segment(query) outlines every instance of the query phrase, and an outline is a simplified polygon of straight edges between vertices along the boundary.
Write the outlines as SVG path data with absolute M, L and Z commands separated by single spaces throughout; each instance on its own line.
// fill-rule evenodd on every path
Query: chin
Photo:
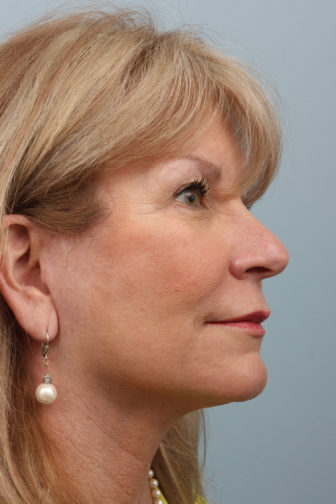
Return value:
M 200 407 L 208 407 L 235 402 L 243 402 L 254 398 L 260 394 L 265 388 L 267 381 L 267 370 L 265 365 L 258 354 L 258 358 L 249 359 L 240 365 L 233 368 L 224 370 L 219 380 L 214 383 L 214 376 L 212 376 L 212 383 L 214 387 L 209 386 L 207 395 L 203 395 L 204 404 Z
M 241 402 L 253 399 L 259 395 L 264 389 L 267 383 L 267 370 L 265 364 L 258 355 L 258 358 L 253 360 L 246 368 L 240 368 L 236 377 L 235 384 L 232 388 L 231 393 L 231 398 L 230 402 Z

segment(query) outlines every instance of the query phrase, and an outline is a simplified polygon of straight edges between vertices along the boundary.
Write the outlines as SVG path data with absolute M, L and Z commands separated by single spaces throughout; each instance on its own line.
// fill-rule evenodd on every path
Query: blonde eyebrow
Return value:
M 195 161 L 205 166 L 206 168 L 209 172 L 209 176 L 212 180 L 216 181 L 220 179 L 222 175 L 223 169 L 206 159 L 198 156 L 190 155 L 186 155 L 181 157 L 175 158 L 177 159 L 181 159 L 181 160 L 185 159 L 188 160 Z

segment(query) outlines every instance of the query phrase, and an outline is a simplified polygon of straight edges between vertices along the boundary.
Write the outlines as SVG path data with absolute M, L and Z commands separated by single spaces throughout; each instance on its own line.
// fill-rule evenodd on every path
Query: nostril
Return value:
M 265 267 L 257 266 L 259 267 L 252 267 L 247 269 L 246 272 L 249 273 L 254 273 L 258 274 L 267 275 L 270 271 L 270 269 Z

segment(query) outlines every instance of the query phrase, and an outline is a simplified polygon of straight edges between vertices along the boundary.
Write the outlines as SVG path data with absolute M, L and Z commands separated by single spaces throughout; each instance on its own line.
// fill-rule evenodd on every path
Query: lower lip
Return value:
M 210 322 L 206 323 L 209 325 L 214 325 L 221 326 L 230 327 L 243 330 L 250 333 L 251 334 L 256 337 L 263 337 L 265 334 L 265 329 L 258 323 L 250 321 L 241 321 L 237 322 Z

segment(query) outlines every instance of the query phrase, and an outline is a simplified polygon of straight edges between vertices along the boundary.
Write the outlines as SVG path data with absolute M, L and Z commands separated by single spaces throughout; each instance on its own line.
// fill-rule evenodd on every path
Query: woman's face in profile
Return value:
M 52 245 L 52 280 L 62 334 L 67 332 L 79 340 L 75 363 L 92 382 L 109 384 L 107 390 L 135 390 L 138 396 L 152 394 L 174 402 L 177 408 L 188 409 L 247 399 L 259 394 L 266 384 L 266 369 L 259 355 L 263 332 L 259 322 L 270 313 L 262 292 L 262 279 L 280 273 L 286 266 L 288 259 L 285 248 L 245 207 L 236 188 L 241 174 L 243 157 L 230 129 L 217 121 L 198 140 L 194 148 L 187 151 L 184 158 L 165 161 L 146 168 L 130 166 L 109 175 L 102 181 L 100 188 L 101 196 L 111 211 L 107 217 L 78 238 L 55 236 Z

